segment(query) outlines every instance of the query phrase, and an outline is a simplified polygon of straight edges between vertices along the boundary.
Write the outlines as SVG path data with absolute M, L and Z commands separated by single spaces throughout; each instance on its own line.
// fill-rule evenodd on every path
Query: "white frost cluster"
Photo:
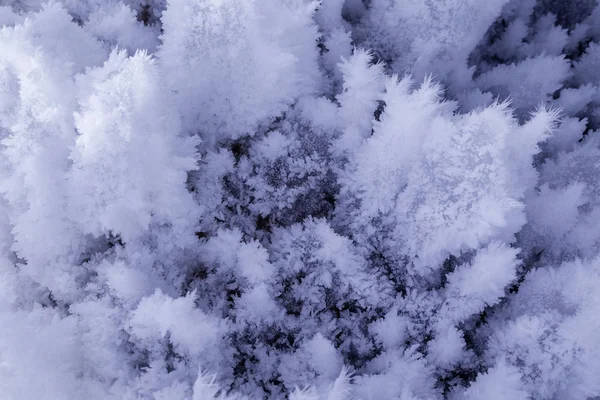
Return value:
M 600 4 L 595 0 L 0 0 L 0 398 L 8 400 L 255 400 L 593 400 L 600 397 Z

